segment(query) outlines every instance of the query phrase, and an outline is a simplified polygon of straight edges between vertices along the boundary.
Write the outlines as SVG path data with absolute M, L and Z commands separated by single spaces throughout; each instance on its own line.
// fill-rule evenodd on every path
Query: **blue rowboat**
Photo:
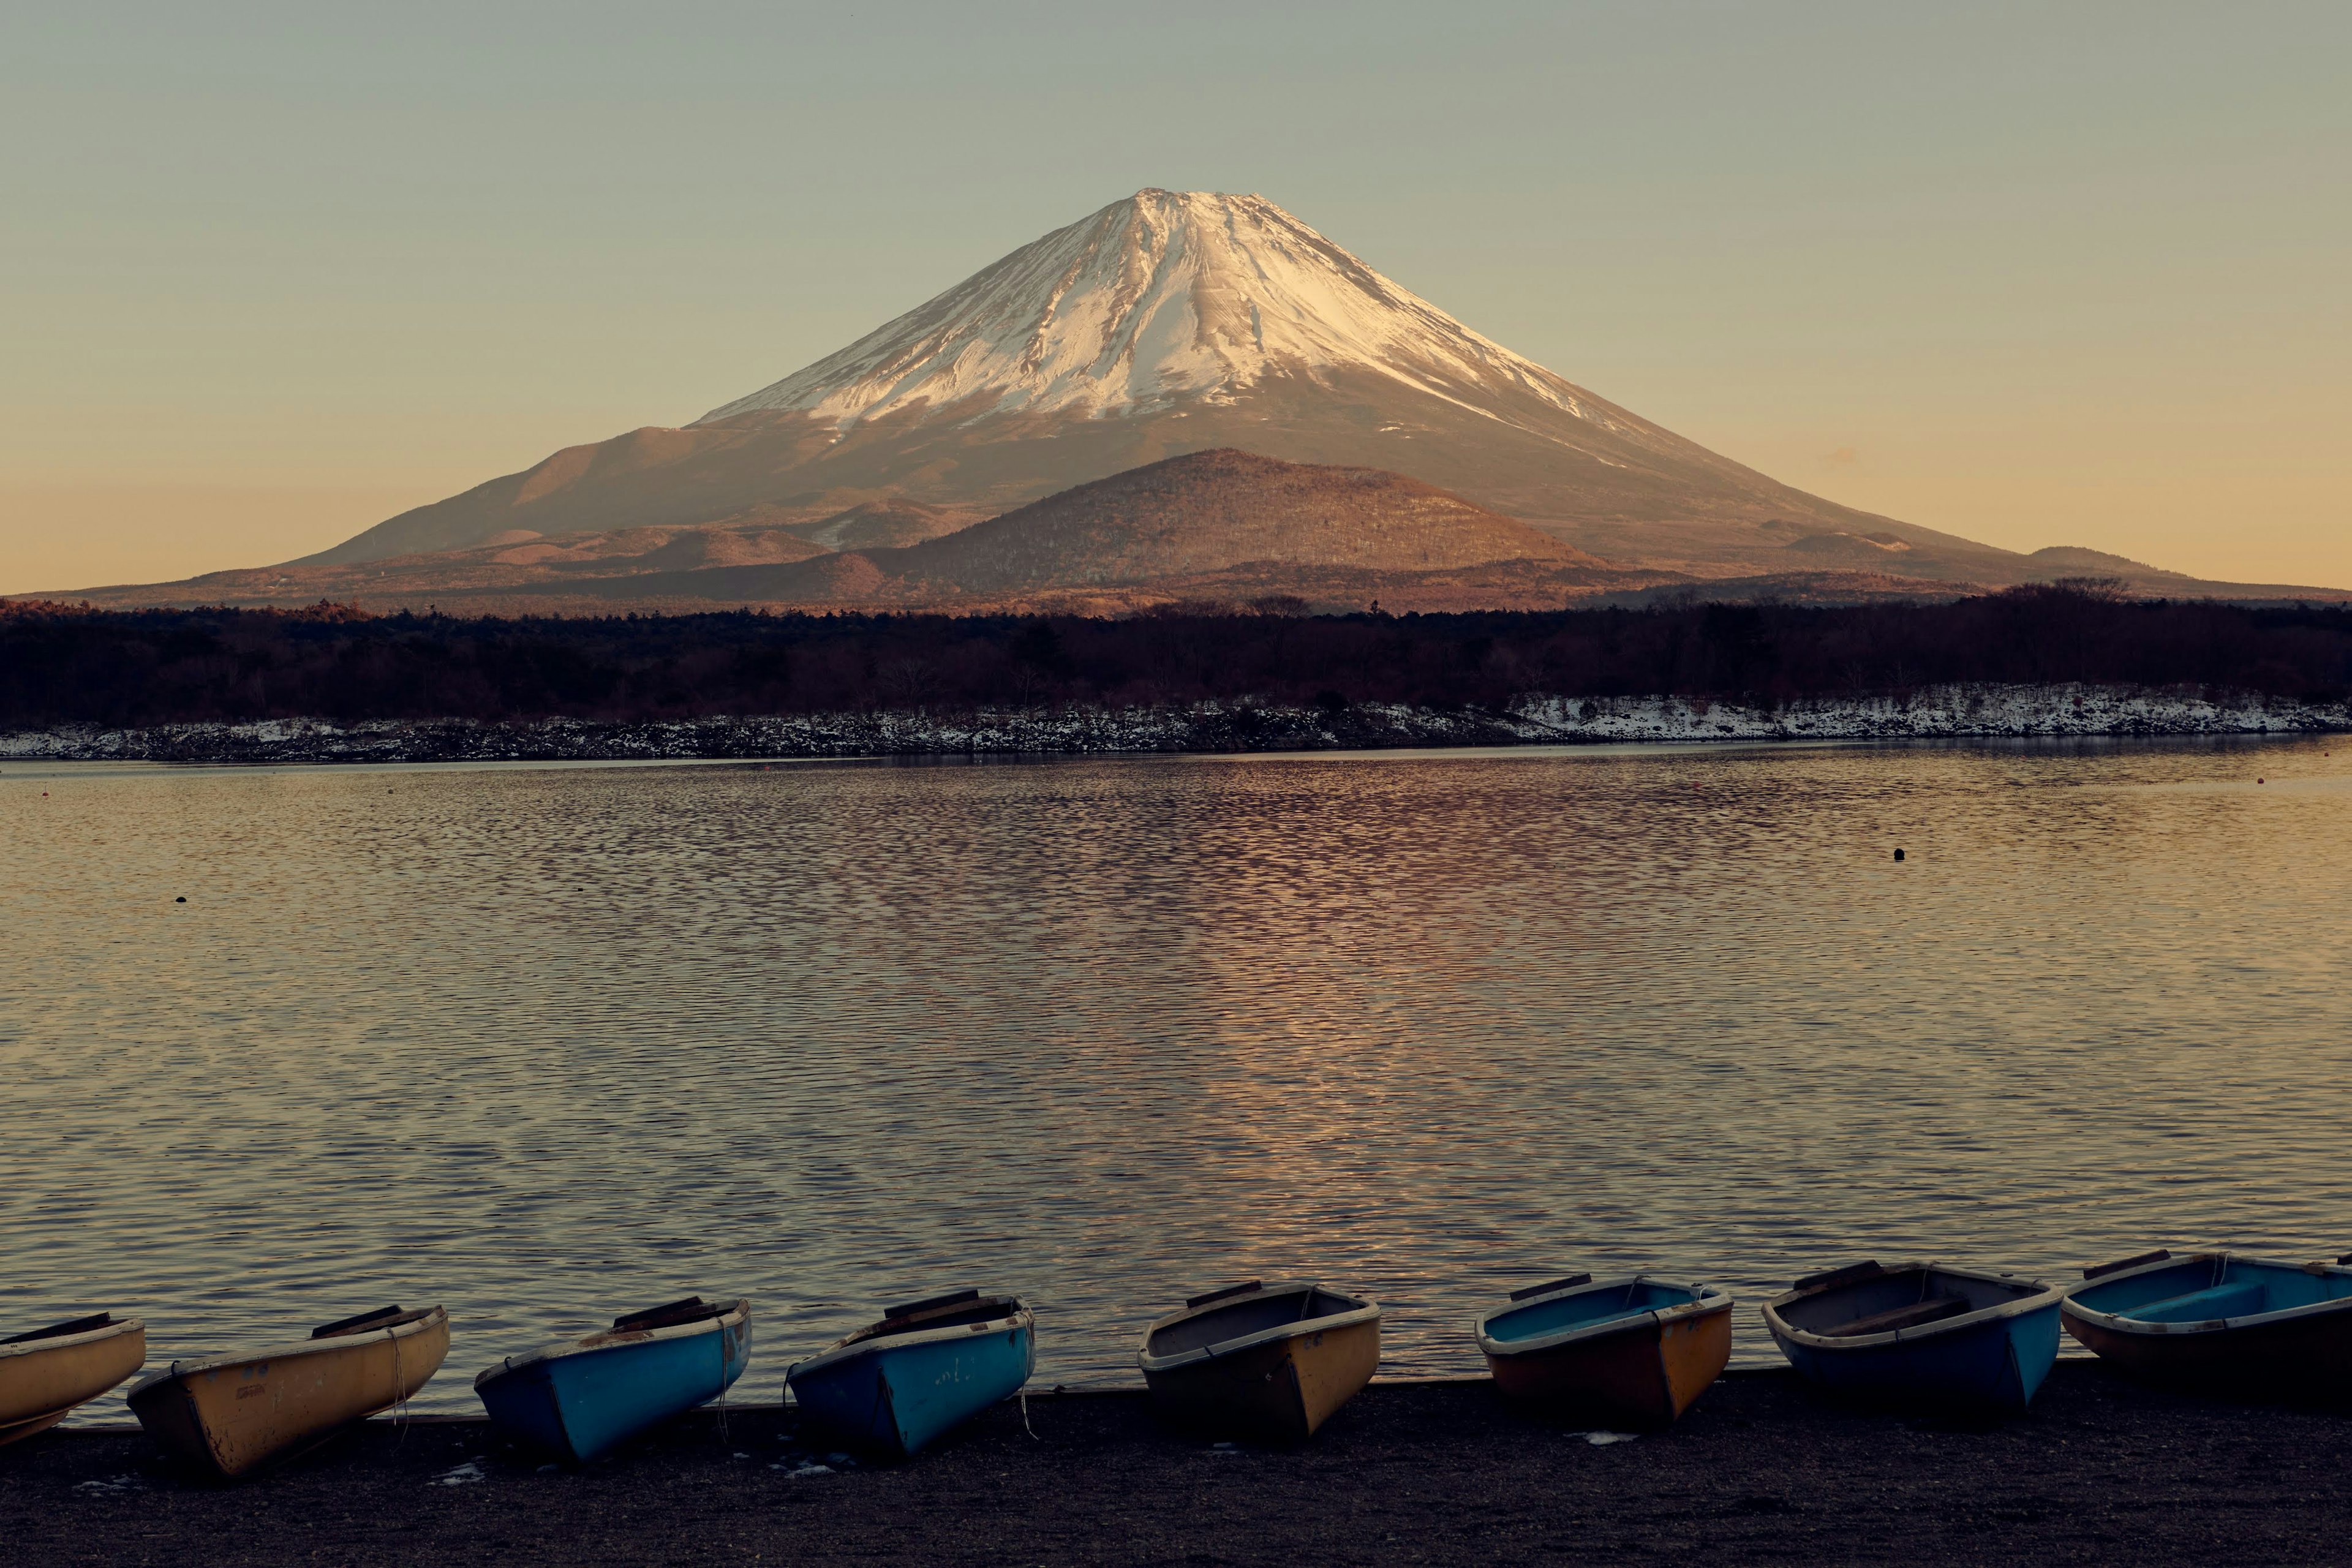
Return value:
M 1978 1414 L 2022 1414 L 2056 1359 L 2062 1289 L 2007 1275 L 1923 1262 L 1887 1268 L 1870 1261 L 1799 1280 L 1762 1309 L 1766 1323 L 1783 1352 L 1801 1375 L 1839 1393 L 1881 1404 Z
M 748 1300 L 712 1304 L 694 1297 L 614 1319 L 612 1330 L 512 1356 L 478 1374 L 474 1387 L 497 1425 L 575 1464 L 592 1460 L 639 1431 L 720 1395 L 742 1375 L 751 1350 Z
M 845 1445 L 888 1458 L 909 1458 L 952 1428 L 1022 1389 L 1034 1366 L 1034 1313 L 1020 1299 L 966 1290 L 887 1309 L 885 1318 L 787 1370 L 787 1383 L 805 1418 Z
M 2223 1251 L 2176 1256 L 2161 1250 L 2084 1269 L 2085 1284 L 2071 1292 L 2060 1309 L 2067 1332 L 2102 1357 L 2139 1376 L 2195 1386 L 2202 1392 L 2249 1399 L 2342 1397 L 2352 1389 L 2352 1254 L 2329 1264 L 2265 1261 Z

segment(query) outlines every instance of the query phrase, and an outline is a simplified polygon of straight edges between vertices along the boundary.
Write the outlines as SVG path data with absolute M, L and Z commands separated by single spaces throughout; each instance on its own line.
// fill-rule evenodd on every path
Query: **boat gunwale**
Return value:
M 884 1319 L 856 1331 L 813 1356 L 789 1364 L 784 1374 L 788 1386 L 803 1374 L 845 1363 L 871 1352 L 965 1339 L 1006 1330 L 1034 1329 L 1034 1309 L 1020 1296 L 994 1298 L 1011 1303 L 1013 1310 L 1003 1316 L 974 1322 L 910 1330 L 892 1334 L 877 1334 L 869 1331 L 892 1320 Z
M 2258 1313 L 2168 1323 L 2101 1311 L 2077 1303 L 2070 1291 L 2061 1302 L 2061 1317 L 2144 1342 L 2219 1334 L 2239 1330 L 2266 1327 L 2352 1310 L 2352 1295 Z M 2231 1260 L 2296 1272 L 2352 1276 L 2352 1267 L 2320 1262 L 2284 1263 L 2224 1249 L 2176 1256 L 2083 1281 L 2074 1290 L 2102 1287 L 2145 1274 L 2200 1262 L 2218 1263 L 2224 1270 Z
M 1491 1357 L 1507 1358 L 1551 1350 L 1568 1344 L 1603 1339 L 1617 1334 L 1733 1310 L 1738 1302 L 1730 1292 L 1714 1285 L 1671 1280 L 1642 1272 L 1598 1280 L 1493 1307 L 1474 1321 L 1473 1331 L 1482 1353 Z M 1523 1341 L 1496 1342 L 1486 1331 L 1494 1320 L 1552 1301 L 1589 1293 L 1596 1293 L 1640 1284 L 1695 1292 L 1693 1300 L 1571 1325 Z
M 1344 1311 L 1270 1326 L 1230 1339 L 1164 1356 L 1154 1355 L 1150 1348 L 1152 1336 L 1187 1319 L 1228 1309 L 1244 1298 L 1227 1296 L 1197 1307 L 1188 1307 L 1162 1317 L 1147 1327 L 1138 1352 L 1139 1367 L 1147 1375 L 1181 1369 L 1282 1341 L 1379 1321 L 1382 1310 L 1374 1299 L 1313 1281 L 1268 1284 L 1252 1295 L 1265 1296 L 1321 1292 L 1358 1303 Z
M 146 1327 L 142 1319 L 123 1319 L 76 1334 L 0 1344 L 0 1359 L 66 1348 L 76 1348 L 100 1342 L 110 1337 L 135 1331 L 143 1332 Z
M 751 1299 L 738 1298 L 712 1316 L 649 1330 L 604 1330 L 576 1340 L 550 1342 L 506 1358 L 475 1375 L 473 1386 L 478 1390 L 506 1375 L 574 1356 L 635 1348 L 645 1344 L 717 1331 L 748 1321 Z
M 1843 1280 L 1787 1291 L 1764 1302 L 1761 1309 L 1769 1331 L 1781 1343 L 1832 1352 L 1876 1349 L 1912 1343 L 2063 1305 L 2065 1287 L 1992 1270 L 1972 1268 L 1927 1260 L 1899 1264 L 1881 1270 L 1885 1276 L 1920 1270 L 1939 1272 L 2004 1287 L 2030 1287 L 2029 1292 L 2007 1301 L 1919 1325 L 1862 1336 L 1830 1335 L 1797 1327 L 1780 1316 L 1779 1309 L 1803 1299 L 1864 1282 L 1859 1280 Z
M 176 1381 L 205 1373 L 262 1363 L 289 1360 L 305 1355 L 345 1352 L 373 1343 L 378 1331 L 394 1341 L 426 1332 L 436 1326 L 447 1326 L 446 1307 L 436 1304 L 420 1316 L 381 1331 L 368 1330 L 320 1339 L 291 1342 L 246 1353 L 219 1355 L 194 1360 L 172 1362 L 142 1377 L 124 1394 L 128 1401 L 167 1381 Z

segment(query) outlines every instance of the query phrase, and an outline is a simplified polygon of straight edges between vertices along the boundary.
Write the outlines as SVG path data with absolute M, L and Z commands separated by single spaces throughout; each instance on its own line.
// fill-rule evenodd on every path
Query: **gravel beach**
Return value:
M 228 1489 L 177 1474 L 135 1430 L 58 1430 L 0 1453 L 0 1560 L 13 1564 L 565 1563 L 1496 1564 L 1527 1562 L 2219 1563 L 2352 1563 L 2352 1411 L 2263 1410 L 2149 1392 L 2077 1362 L 2061 1365 L 2030 1418 L 1984 1428 L 1862 1413 L 1830 1402 L 1783 1373 L 1733 1373 L 1670 1433 L 1608 1442 L 1508 1413 L 1486 1383 L 1376 1384 L 1296 1453 L 1221 1448 L 1161 1429 L 1140 1394 L 1037 1395 L 1003 1406 L 910 1465 L 846 1464 L 803 1439 L 791 1412 L 771 1406 L 698 1413 L 580 1472 L 554 1469 L 473 1421 L 373 1422 L 253 1483 Z

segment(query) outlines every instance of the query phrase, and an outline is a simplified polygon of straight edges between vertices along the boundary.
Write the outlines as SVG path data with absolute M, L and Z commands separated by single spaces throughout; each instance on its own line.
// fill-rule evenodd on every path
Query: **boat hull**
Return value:
M 909 1458 L 965 1422 L 1021 1390 L 1034 1368 L 1035 1329 L 1024 1307 L 1013 1319 L 959 1329 L 889 1336 L 838 1347 L 792 1369 L 786 1379 L 805 1420 L 843 1445 L 886 1458 Z
M 1674 1424 L 1724 1372 L 1731 1351 L 1731 1300 L 1725 1297 L 1679 1317 L 1646 1312 L 1623 1326 L 1560 1344 L 1520 1352 L 1489 1349 L 1486 1356 L 1498 1392 L 1516 1403 L 1539 1407 L 1562 1417 L 1633 1430 L 1657 1430 Z
M 1208 1434 L 1277 1445 L 1303 1443 L 1370 1380 L 1379 1367 L 1381 1308 L 1371 1300 L 1309 1282 L 1265 1283 L 1251 1281 L 1192 1298 L 1182 1309 L 1149 1325 L 1137 1358 L 1159 1413 L 1174 1425 Z
M 1374 1321 L 1296 1334 L 1167 1370 L 1146 1370 L 1146 1382 L 1156 1406 L 1171 1423 L 1208 1434 L 1273 1445 L 1302 1444 L 1368 1383 L 1377 1370 L 1381 1354 L 1380 1324 Z
M 323 1441 L 344 1426 L 413 1396 L 438 1369 L 449 1349 L 446 1314 L 436 1307 L 391 1329 L 289 1343 L 244 1357 L 174 1363 L 142 1381 L 128 1396 L 131 1407 L 151 1436 L 168 1452 L 219 1479 L 235 1479 Z
M 1792 1366 L 1808 1380 L 1849 1399 L 1889 1408 L 1935 1410 L 1980 1415 L 2013 1415 L 2024 1413 L 2053 1366 L 2060 1336 L 2058 1289 L 2039 1283 L 1934 1265 L 1915 1265 L 1867 1276 L 1832 1289 L 1797 1289 L 1766 1305 L 1768 1329 Z M 1860 1301 L 1852 1316 L 1882 1311 L 1905 1294 L 1948 1289 L 1972 1292 L 1953 1300 L 1967 1310 L 1886 1331 L 1840 1340 L 1840 1297 Z M 1790 1309 L 1806 1320 L 1801 1324 L 1780 1315 Z
M 2304 1396 L 2342 1398 L 2352 1393 L 2352 1314 L 2337 1313 L 2320 1320 L 2244 1328 L 2222 1334 L 2154 1336 L 2116 1331 L 2068 1317 L 2064 1325 L 2070 1336 L 2105 1360 L 2139 1377 L 2264 1399 Z
M 2061 1307 L 2067 1334 L 2130 1375 L 2218 1396 L 2263 1401 L 2336 1401 L 2352 1397 L 2352 1268 L 2269 1263 L 2222 1254 L 2196 1255 L 2096 1279 L 2075 1290 Z M 2130 1314 L 2152 1310 L 2172 1321 L 2146 1321 Z
M 1867 1349 L 1830 1351 L 1780 1340 L 1784 1353 L 1801 1376 L 1843 1394 L 1866 1403 L 1937 1407 L 2004 1415 L 2024 1414 L 2053 1365 L 2060 1334 L 2055 1304 L 2034 1312 L 1913 1343 Z
M 477 1379 L 476 1391 L 495 1424 L 574 1464 L 593 1460 L 641 1431 L 723 1394 L 748 1367 L 751 1342 L 747 1303 L 740 1303 L 727 1314 L 675 1331 L 598 1335 L 584 1342 L 515 1359 Z
M 0 1344 L 0 1446 L 20 1440 L 59 1423 L 78 1406 L 103 1394 L 136 1373 L 145 1360 L 144 1325 L 136 1320 L 107 1324 L 81 1333 Z

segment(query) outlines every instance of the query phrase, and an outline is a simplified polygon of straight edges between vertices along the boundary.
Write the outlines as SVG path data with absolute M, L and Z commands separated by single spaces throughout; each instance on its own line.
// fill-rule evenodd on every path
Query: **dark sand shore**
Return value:
M 31 1564 L 752 1563 L 1489 1564 L 1528 1562 L 2216 1563 L 2352 1563 L 2352 1414 L 2251 1409 L 2142 1391 L 2086 1363 L 2062 1365 L 2031 1418 L 1981 1429 L 1858 1413 L 1827 1402 L 1783 1373 L 1728 1377 L 1673 1432 L 1606 1446 L 1504 1412 L 1486 1383 L 1374 1385 L 1301 1452 L 1225 1451 L 1160 1429 L 1140 1394 L 1046 1395 L 1005 1407 L 912 1465 L 817 1470 L 788 1413 L 770 1406 L 690 1417 L 580 1473 L 546 1469 L 476 1422 L 373 1423 L 243 1488 L 210 1488 L 176 1474 L 135 1431 L 56 1432 L 0 1453 L 0 1562 Z

